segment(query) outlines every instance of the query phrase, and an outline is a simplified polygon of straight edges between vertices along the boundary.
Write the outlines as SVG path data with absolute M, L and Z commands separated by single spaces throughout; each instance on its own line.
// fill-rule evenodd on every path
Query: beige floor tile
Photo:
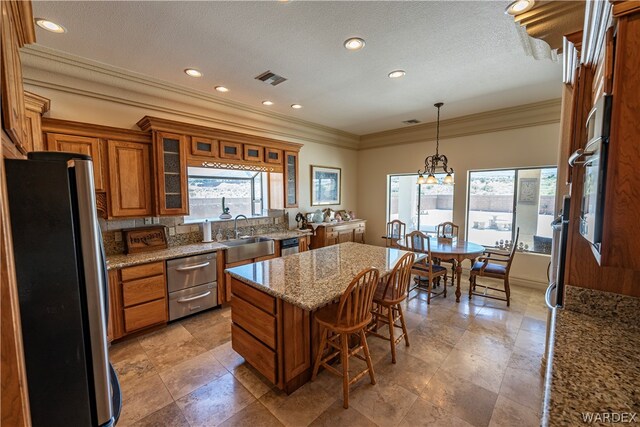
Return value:
M 190 332 L 200 345 L 206 349 L 209 350 L 213 349 L 227 342 L 231 342 L 231 324 L 228 320 L 225 319 L 207 326 L 203 326 L 195 328 L 191 327 Z
M 227 342 L 209 351 L 227 370 L 232 371 L 236 367 L 246 362 L 243 357 L 233 350 L 231 342 Z
M 513 327 L 519 327 L 522 321 L 524 314 L 520 312 L 514 311 L 506 307 L 499 307 L 485 306 L 477 315 L 476 317 L 500 322 L 505 323 L 509 323 Z
M 219 425 L 222 427 L 277 427 L 284 425 L 266 409 L 259 401 L 255 401 Z
M 483 333 L 478 333 L 467 330 L 463 335 L 454 348 L 480 356 L 497 363 L 506 366 L 511 356 L 513 345 L 509 337 L 500 339 L 494 336 Z
M 131 387 L 122 390 L 123 400 L 122 411 L 118 425 L 126 426 L 141 419 L 173 402 L 173 399 L 157 374 L 145 377 L 144 381 L 140 381 Z
M 497 397 L 497 393 L 492 392 L 469 381 L 461 379 L 441 369 L 433 377 L 422 392 L 420 397 L 442 408 L 453 415 L 475 426 L 480 427 L 488 426 L 494 407 Z
M 172 403 L 151 414 L 136 422 L 132 427 L 190 427 L 190 426 L 183 414 L 176 404 L 173 401 Z
M 139 351 L 136 349 L 128 357 L 118 356 L 119 362 L 113 362 L 113 366 L 118 376 L 118 379 L 123 389 L 126 389 L 139 381 L 143 380 L 150 375 L 153 375 L 158 373 L 153 364 L 144 351 Z
M 290 426 L 305 426 L 309 424 L 330 406 L 342 394 L 337 390 L 332 393 L 325 390 L 321 385 L 314 382 L 309 382 L 288 396 L 282 391 L 277 389 L 273 389 L 260 398 L 260 402 L 285 425 Z
M 244 387 L 250 391 L 255 398 L 260 398 L 274 387 L 266 378 L 250 365 L 248 363 L 244 363 L 233 368 L 231 372 L 234 376 Z
M 317 418 L 309 425 L 313 427 L 335 427 L 339 426 L 358 427 L 375 427 L 376 425 L 351 405 L 347 410 L 343 408 L 342 402 L 339 398 Z
M 499 394 L 490 423 L 490 427 L 511 427 L 515 426 L 522 427 L 536 427 L 540 426 L 541 420 L 539 414 L 529 408 L 500 395 Z
M 455 346 L 458 342 L 466 330 L 451 325 L 451 319 L 459 317 L 455 315 L 446 320 L 438 320 L 428 319 L 419 324 L 412 332 L 412 336 L 418 335 L 425 338 L 432 340 L 433 343 L 441 343 L 447 346 Z
M 543 394 L 544 377 L 541 375 L 539 370 L 530 373 L 510 367 L 508 367 L 505 372 L 500 390 L 500 394 L 508 397 L 516 402 L 521 404 L 531 409 L 536 412 L 540 410 Z
M 426 362 L 439 363 L 445 359 L 453 348 L 453 346 L 447 345 L 441 342 L 437 343 L 432 339 L 413 333 L 409 335 L 410 341 L 410 346 L 408 347 L 403 345 L 397 347 L 397 352 L 404 352 L 417 358 L 421 359 Z
M 404 417 L 408 412 L 410 408 L 417 398 L 417 395 L 394 383 L 387 383 L 379 381 L 374 385 L 367 383 L 356 388 L 350 395 L 350 406 L 352 406 L 376 424 L 383 426 L 397 425 Z
M 546 334 L 546 321 L 533 318 L 529 317 L 524 317 L 521 327 L 523 330 L 537 333 L 541 333 Z
M 159 370 L 164 370 L 200 354 L 206 351 L 190 333 L 180 323 L 174 323 L 161 330 L 140 338 L 139 339 L 141 345 L 155 366 Z
M 252 394 L 243 386 L 229 373 L 211 382 L 176 401 L 176 402 L 192 427 L 206 427 L 215 426 L 220 424 L 256 400 Z
M 515 346 L 520 348 L 525 349 L 539 353 L 544 352 L 545 341 L 546 335 L 543 333 L 532 332 L 521 329 L 518 334 L 515 344 Z
M 508 364 L 508 367 L 521 370 L 527 373 L 534 373 L 540 371 L 541 367 L 544 369 L 542 362 L 542 353 L 526 349 L 515 347 Z
M 454 348 L 450 353 L 446 360 L 441 364 L 441 369 L 461 379 L 472 382 L 477 385 L 498 394 L 507 364 L 498 362 L 492 359 L 483 357 Z
M 117 363 L 125 359 L 130 358 L 136 355 L 144 354 L 144 350 L 140 344 L 137 338 L 134 338 L 121 342 L 113 344 L 109 347 L 109 358 L 112 363 Z
M 421 398 L 418 398 L 398 427 L 471 427 L 472 425 L 461 419 L 452 415 L 436 405 Z
M 378 383 L 394 383 L 418 395 L 426 385 L 438 369 L 439 363 L 431 361 L 425 361 L 412 356 L 404 352 L 398 352 L 396 364 L 391 363 L 391 359 L 390 354 L 374 366 L 375 377 Z
M 209 310 L 190 316 L 179 321 L 180 324 L 188 331 L 192 334 L 198 330 L 220 322 L 228 322 L 228 318 L 222 315 L 227 312 L 219 308 L 215 309 Z
M 206 384 L 228 373 L 228 372 L 209 352 L 205 352 L 160 372 L 160 376 L 169 391 L 175 400 L 180 398 Z
M 516 322 L 507 320 L 503 321 L 496 321 L 488 318 L 476 317 L 473 322 L 472 321 L 467 330 L 479 334 L 493 337 L 497 341 L 505 343 L 512 347 L 514 344 L 520 328 L 520 322 Z

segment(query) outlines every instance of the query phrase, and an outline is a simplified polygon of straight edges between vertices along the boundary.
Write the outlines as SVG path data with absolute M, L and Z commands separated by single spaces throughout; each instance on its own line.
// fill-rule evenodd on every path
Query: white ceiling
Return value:
M 404 126 L 401 121 L 414 118 L 426 122 L 435 120 L 434 102 L 443 101 L 442 119 L 561 97 L 561 64 L 526 56 L 512 18 L 503 13 L 507 1 L 389 2 L 315 2 L 295 0 L 287 2 L 270 1 L 254 2 L 108 2 L 96 1 L 74 2 L 33 2 L 34 16 L 49 19 L 66 27 L 67 34 L 53 34 L 37 28 L 37 44 L 216 95 L 213 86 L 224 85 L 231 91 L 217 96 L 275 111 L 360 135 Z M 253 78 L 268 69 L 289 79 L 275 88 Z M 357 52 L 346 51 L 343 41 L 352 35 L 366 39 L 366 48 Z M 408 75 L 399 79 L 389 79 L 386 74 L 395 69 L 405 69 Z M 197 80 L 182 72 L 189 67 L 197 68 L 205 74 Z M 260 102 L 266 99 L 275 101 L 274 107 L 263 107 Z M 298 102 L 305 108 L 294 111 L 288 106 Z

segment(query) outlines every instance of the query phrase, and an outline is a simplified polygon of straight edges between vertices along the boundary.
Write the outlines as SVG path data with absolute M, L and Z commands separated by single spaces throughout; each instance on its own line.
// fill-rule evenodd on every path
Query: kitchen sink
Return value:
M 226 262 L 228 264 L 255 258 L 271 255 L 275 253 L 274 240 L 263 237 L 246 237 L 224 242 L 227 247 Z

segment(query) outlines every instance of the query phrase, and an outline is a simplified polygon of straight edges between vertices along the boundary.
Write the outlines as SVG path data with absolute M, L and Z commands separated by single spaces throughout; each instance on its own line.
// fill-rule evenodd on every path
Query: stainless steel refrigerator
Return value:
M 30 153 L 27 160 L 5 160 L 8 196 L 16 271 L 28 390 L 33 426 L 113 426 L 118 421 L 121 405 L 121 396 L 117 377 L 108 359 L 107 327 L 108 305 L 107 276 L 104 252 L 96 211 L 92 162 L 90 157 L 71 153 L 42 152 Z

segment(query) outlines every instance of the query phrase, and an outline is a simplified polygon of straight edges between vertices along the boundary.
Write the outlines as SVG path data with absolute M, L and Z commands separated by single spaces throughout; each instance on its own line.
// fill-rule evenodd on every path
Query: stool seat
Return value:
M 350 333 L 358 331 L 371 322 L 372 315 L 370 314 L 366 317 L 364 321 L 354 325 L 349 322 L 344 318 L 337 320 L 340 303 L 332 303 L 318 310 L 314 315 L 317 322 L 323 326 L 329 327 L 339 333 Z

